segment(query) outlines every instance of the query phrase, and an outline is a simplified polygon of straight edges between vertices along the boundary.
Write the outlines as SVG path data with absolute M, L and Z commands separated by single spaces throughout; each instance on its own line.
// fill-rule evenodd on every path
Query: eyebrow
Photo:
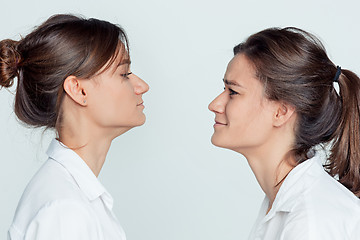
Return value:
M 131 64 L 131 60 L 128 58 L 124 58 L 126 59 L 121 59 L 123 60 L 119 62 L 117 66 L 118 68 L 120 65 L 127 64 Z
M 129 58 L 125 58 L 121 60 L 114 68 L 112 72 L 113 75 L 116 71 L 121 65 L 128 64 L 130 65 L 131 64 L 131 60 Z
M 244 86 L 234 81 L 230 80 L 224 78 L 223 81 L 226 85 L 230 85 L 239 87 L 244 88 L 246 88 Z

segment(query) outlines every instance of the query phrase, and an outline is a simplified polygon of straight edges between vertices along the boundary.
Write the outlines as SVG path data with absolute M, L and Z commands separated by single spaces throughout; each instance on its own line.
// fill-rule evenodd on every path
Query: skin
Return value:
M 62 116 L 59 134 L 59 139 L 62 143 L 71 148 L 84 160 L 96 176 L 98 176 L 103 165 L 112 140 L 134 127 L 144 124 L 145 120 L 143 100 L 141 96 L 149 90 L 149 86 L 140 78 L 134 74 L 130 74 L 130 63 L 129 59 L 123 58 L 123 48 L 122 48 L 113 64 L 106 70 L 101 69 L 99 74 L 89 79 L 80 79 L 74 76 L 67 77 L 64 82 L 64 89 L 66 93 L 61 108 Z
M 263 85 L 256 77 L 256 73 L 254 68 L 243 54 L 237 54 L 229 63 L 224 78 L 225 90 L 209 104 L 209 110 L 215 113 L 214 133 L 211 140 L 214 145 L 235 151 L 245 156 L 258 182 L 270 201 L 268 211 L 270 210 L 281 184 L 281 180 L 289 173 L 293 167 L 292 163 L 293 161 L 292 157 L 288 154 L 295 139 L 294 129 L 296 121 L 295 109 L 291 106 L 285 103 L 268 100 L 265 95 Z

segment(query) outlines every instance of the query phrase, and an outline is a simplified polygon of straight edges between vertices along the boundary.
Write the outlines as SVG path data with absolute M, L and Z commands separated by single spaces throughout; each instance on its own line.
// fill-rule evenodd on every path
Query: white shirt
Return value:
M 360 239 L 360 201 L 356 196 L 328 174 L 321 165 L 318 154 L 316 156 L 302 163 L 294 168 L 289 174 L 283 183 L 278 192 L 272 207 L 268 214 L 266 214 L 269 204 L 269 200 L 266 196 L 261 207 L 259 215 L 249 237 L 250 240 L 351 240 L 356 240 Z
M 13 222 L 8 232 L 8 240 L 96 240 L 126 240 L 125 234 L 118 221 L 112 211 L 113 204 L 113 200 L 111 196 L 105 189 L 84 161 L 73 151 L 58 141 L 54 139 L 51 143 L 47 152 L 49 158 L 35 175 L 26 188 L 18 205 Z

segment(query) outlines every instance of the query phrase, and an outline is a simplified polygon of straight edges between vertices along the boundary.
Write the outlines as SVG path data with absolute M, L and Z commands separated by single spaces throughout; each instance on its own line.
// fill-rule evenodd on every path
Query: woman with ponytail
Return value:
M 86 19 L 71 15 L 56 15 L 51 17 L 32 32 L 19 41 L 7 39 L 0 41 L 0 85 L 7 88 L 12 86 L 17 78 L 15 101 L 15 113 L 19 120 L 32 127 L 41 127 L 55 131 L 57 138 L 52 141 L 47 152 L 48 159 L 32 179 L 25 190 L 18 205 L 13 222 L 8 233 L 8 239 L 17 240 L 23 239 L 52 240 L 104 240 L 113 239 L 126 240 L 125 234 L 112 211 L 113 199 L 97 178 L 103 165 L 112 140 L 134 127 L 142 125 L 145 121 L 142 96 L 149 88 L 145 82 L 130 71 L 130 58 L 127 38 L 122 28 L 108 22 L 96 19 Z
M 322 44 L 316 37 L 300 29 L 294 28 L 272 28 L 258 32 L 234 48 L 234 57 L 230 62 L 224 77 L 225 90 L 214 100 L 210 103 L 209 108 L 215 115 L 214 133 L 212 137 L 212 143 L 217 146 L 233 150 L 245 156 L 259 184 L 266 195 L 249 239 L 286 240 L 302 239 L 311 240 L 331 240 L 360 239 L 360 78 L 349 70 L 343 69 L 330 61 Z M 328 149 L 328 155 L 321 154 L 321 149 Z

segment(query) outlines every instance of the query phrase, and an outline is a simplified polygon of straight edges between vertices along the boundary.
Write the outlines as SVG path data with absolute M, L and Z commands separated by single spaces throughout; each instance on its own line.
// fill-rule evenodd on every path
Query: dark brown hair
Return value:
M 122 28 L 108 22 L 96 19 L 86 19 L 72 15 L 54 15 L 20 41 L 7 39 L 0 42 L 0 86 L 9 87 L 13 85 L 14 78 L 18 77 L 15 99 L 15 113 L 19 119 L 30 126 L 52 128 L 56 128 L 60 117 L 60 107 L 64 95 L 63 82 L 70 75 L 85 79 L 98 74 L 100 69 L 106 69 L 113 63 L 121 47 L 128 51 L 128 43 L 126 35 Z
M 295 142 L 291 152 L 298 164 L 308 159 L 310 149 L 319 144 L 331 144 L 330 154 L 325 168 L 331 176 L 336 176 L 341 183 L 360 198 L 360 84 L 360 78 L 351 71 L 342 69 L 338 82 L 340 87 L 340 95 L 338 95 L 333 86 L 334 78 L 338 68 L 330 61 L 322 44 L 314 35 L 297 28 L 270 28 L 262 31 L 251 36 L 244 42 L 234 47 L 234 54 L 244 54 L 253 65 L 258 78 L 264 85 L 266 97 L 271 100 L 285 102 L 295 107 L 297 115 L 297 125 L 295 131 Z

